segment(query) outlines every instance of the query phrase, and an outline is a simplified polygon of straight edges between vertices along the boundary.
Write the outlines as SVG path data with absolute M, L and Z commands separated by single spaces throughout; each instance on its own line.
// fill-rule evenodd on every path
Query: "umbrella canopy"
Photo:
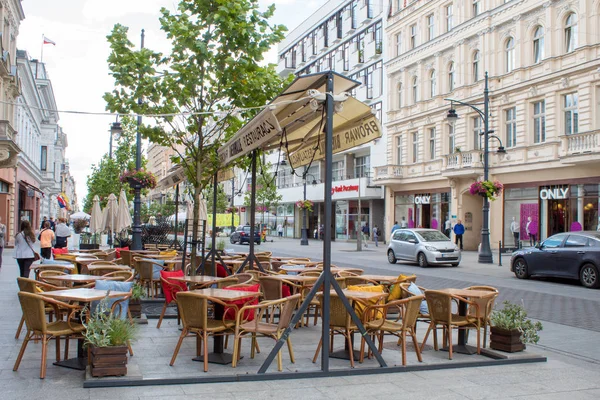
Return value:
M 116 224 L 115 231 L 120 232 L 132 226 L 132 219 L 130 214 L 129 207 L 126 195 L 124 190 L 121 190 L 118 202 L 118 206 Z
M 118 206 L 117 197 L 111 193 L 108 198 L 107 204 L 103 212 L 102 221 L 103 219 L 102 232 L 108 230 L 115 231 L 118 213 Z
M 100 205 L 100 198 L 96 195 L 93 199 L 92 213 L 90 219 L 90 230 L 92 234 L 98 233 L 102 230 L 103 218 L 102 220 L 103 214 Z
M 90 215 L 84 212 L 78 212 L 71 214 L 69 218 L 72 220 L 76 220 L 81 219 L 89 220 L 91 217 Z

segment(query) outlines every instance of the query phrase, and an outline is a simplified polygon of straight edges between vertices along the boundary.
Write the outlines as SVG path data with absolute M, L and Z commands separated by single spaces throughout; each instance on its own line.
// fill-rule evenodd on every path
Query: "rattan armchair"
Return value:
M 197 335 L 197 356 L 201 355 L 200 343 L 203 347 L 203 352 L 204 372 L 208 372 L 208 336 L 233 334 L 235 325 L 235 321 L 223 319 L 219 320 L 213 318 L 209 318 L 209 302 L 218 303 L 226 309 L 234 309 L 237 314 L 238 307 L 231 304 L 227 304 L 221 300 L 197 293 L 189 292 L 180 292 L 177 297 L 177 303 L 183 326 L 182 332 L 180 336 L 171 360 L 170 365 L 174 365 L 178 353 L 181 347 L 184 338 L 190 334 Z
M 475 307 L 479 313 L 479 304 L 459 296 L 440 291 L 430 290 L 425 290 L 425 296 L 429 309 L 431 321 L 422 343 L 422 351 L 430 333 L 433 329 L 434 345 L 434 349 L 438 351 L 437 330 L 440 326 L 444 331 L 444 343 L 447 339 L 448 345 L 449 360 L 453 358 L 453 329 L 467 329 L 471 328 L 477 330 L 477 352 L 479 355 L 481 350 L 480 341 L 480 323 L 479 319 L 468 315 L 462 316 L 452 313 L 452 304 L 454 300 L 464 302 L 469 306 Z
M 418 360 L 422 362 L 420 348 L 416 336 L 416 323 L 421 302 L 424 298 L 424 295 L 411 297 L 401 300 L 397 300 L 381 305 L 372 305 L 367 307 L 363 314 L 364 325 L 367 333 L 373 337 L 379 336 L 379 352 L 381 353 L 383 349 L 384 334 L 390 334 L 399 338 L 399 343 L 402 347 L 402 365 L 406 365 L 406 340 L 407 334 L 411 336 Z M 360 362 L 363 362 L 365 342 L 364 336 L 361 341 Z M 388 316 L 392 314 L 397 315 L 397 319 L 389 319 Z M 387 317 L 381 318 L 377 318 L 378 315 Z
M 22 310 L 25 317 L 27 332 L 12 371 L 17 371 L 27 346 L 30 340 L 41 340 L 42 346 L 42 353 L 40 375 L 41 379 L 45 378 L 46 371 L 47 347 L 49 340 L 56 339 L 56 360 L 60 362 L 60 337 L 66 337 L 65 354 L 65 358 L 67 358 L 68 348 L 68 341 L 70 337 L 74 337 L 84 331 L 85 327 L 81 324 L 72 321 L 74 314 L 80 310 L 79 306 L 69 304 L 54 300 L 35 293 L 19 292 L 18 295 Z M 59 309 L 71 311 L 66 319 L 48 323 L 46 320 L 46 305 L 55 306 L 57 315 Z
M 300 293 L 283 299 L 262 302 L 257 305 L 250 305 L 242 307 L 237 315 L 235 328 L 234 345 L 232 367 L 235 368 L 239 359 L 241 350 L 241 339 L 246 336 L 252 336 L 251 349 L 251 358 L 254 358 L 255 352 L 257 335 L 271 338 L 277 341 L 281 336 L 290 323 L 295 310 L 301 297 Z M 273 309 L 279 309 L 280 318 L 278 323 L 270 323 L 261 322 L 263 318 Z M 295 362 L 291 340 L 289 335 L 286 340 L 291 362 Z M 244 318 L 246 311 L 253 311 L 257 314 L 251 322 Z M 277 355 L 278 365 L 278 370 L 282 372 L 282 355 L 280 350 Z

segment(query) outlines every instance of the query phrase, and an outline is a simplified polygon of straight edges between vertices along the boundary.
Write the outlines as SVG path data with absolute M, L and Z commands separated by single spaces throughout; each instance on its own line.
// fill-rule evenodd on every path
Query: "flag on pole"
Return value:
M 57 44 L 53 41 L 44 36 L 43 37 L 43 43 L 44 45 L 46 44 L 50 44 L 55 45 Z

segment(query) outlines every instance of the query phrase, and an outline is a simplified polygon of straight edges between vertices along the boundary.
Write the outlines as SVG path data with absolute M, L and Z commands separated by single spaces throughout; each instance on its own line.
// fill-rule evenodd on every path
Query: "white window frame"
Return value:
M 579 132 L 578 119 L 579 115 L 578 110 L 578 92 L 574 92 L 563 95 L 563 100 L 564 130 L 564 134 L 567 135 L 577 134 Z
M 533 115 L 533 143 L 544 143 L 546 138 L 545 117 L 545 100 L 540 100 L 532 103 Z

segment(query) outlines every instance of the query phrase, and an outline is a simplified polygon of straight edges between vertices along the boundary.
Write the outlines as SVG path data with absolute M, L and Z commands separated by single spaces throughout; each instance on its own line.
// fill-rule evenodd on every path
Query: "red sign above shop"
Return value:
M 358 192 L 359 190 L 359 186 L 357 185 L 337 185 L 339 186 L 332 187 L 332 196 L 334 193 L 345 192 L 349 192 L 354 191 Z

